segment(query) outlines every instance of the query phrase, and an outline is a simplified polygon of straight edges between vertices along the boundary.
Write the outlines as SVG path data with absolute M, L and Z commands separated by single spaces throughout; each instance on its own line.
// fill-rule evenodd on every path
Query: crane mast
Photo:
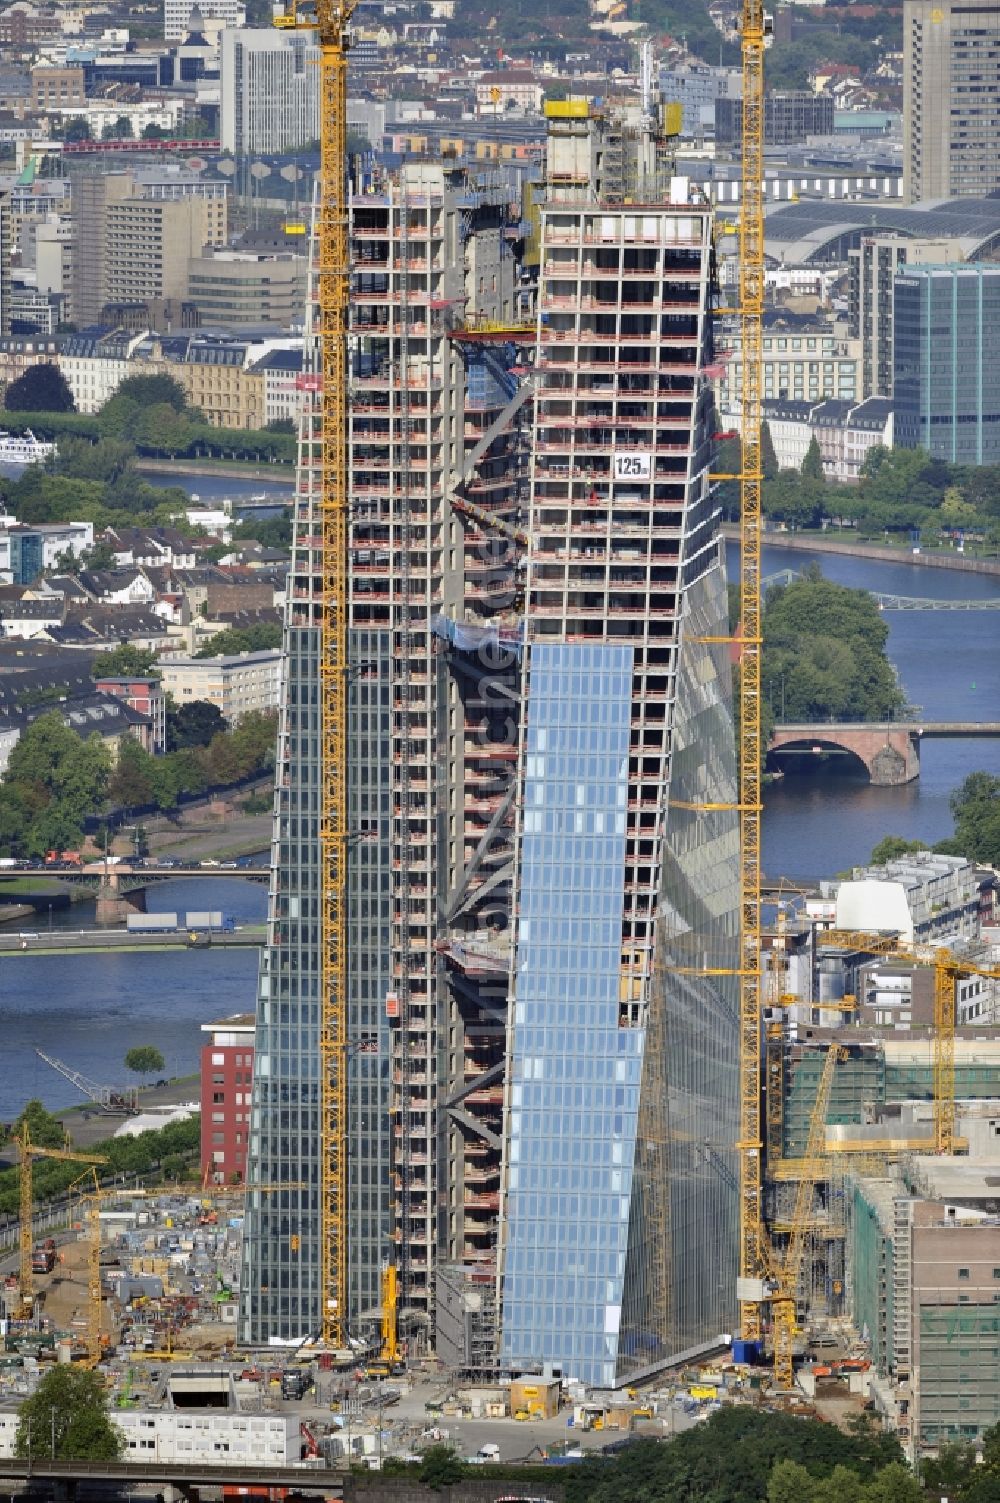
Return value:
M 347 28 L 357 0 L 295 0 L 274 20 L 278 27 L 315 30 L 320 50 L 320 183 L 316 230 L 317 291 L 322 392 L 322 427 L 320 451 L 320 620 L 319 627 L 321 779 L 319 822 L 320 866 L 320 1152 L 319 1210 L 321 1335 L 326 1347 L 342 1347 L 346 1340 L 347 1251 L 346 1247 L 347 879 L 349 840 L 346 779 L 348 674 L 348 558 L 349 536 L 347 413 L 350 258 L 346 170 Z
M 761 1026 L 761 655 L 762 651 L 761 522 L 762 331 L 764 280 L 763 151 L 763 69 L 765 26 L 762 0 L 743 0 L 741 39 L 743 91 L 742 140 L 742 207 L 739 228 L 739 308 L 742 356 L 740 576 L 742 621 L 739 690 L 740 783 L 739 795 L 741 942 L 740 969 L 740 1238 L 739 1255 L 741 1336 L 758 1341 L 762 1332 L 761 1301 L 748 1296 L 753 1282 L 763 1278 L 767 1262 L 762 1193 Z

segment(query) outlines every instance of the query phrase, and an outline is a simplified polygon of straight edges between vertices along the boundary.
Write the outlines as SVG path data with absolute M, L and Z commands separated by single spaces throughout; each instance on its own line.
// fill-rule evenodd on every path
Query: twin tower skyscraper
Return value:
M 325 770 L 319 761 L 319 392 L 304 420 L 285 626 L 287 661 L 279 735 L 268 937 L 260 969 L 249 1181 L 307 1188 L 248 1193 L 239 1336 L 250 1343 L 296 1342 L 319 1329 L 319 789 L 322 776 L 345 776 L 352 828 L 348 941 L 349 1333 L 363 1340 L 378 1314 L 382 1262 L 397 1264 L 402 1339 L 471 1375 L 551 1367 L 594 1386 L 616 1386 L 713 1343 L 735 1314 L 738 896 L 736 786 L 724 566 L 712 483 L 712 209 L 674 170 L 654 111 L 572 102 L 549 105 L 548 159 L 527 240 L 501 173 L 437 161 L 357 174 L 352 187 L 350 709 L 347 767 Z

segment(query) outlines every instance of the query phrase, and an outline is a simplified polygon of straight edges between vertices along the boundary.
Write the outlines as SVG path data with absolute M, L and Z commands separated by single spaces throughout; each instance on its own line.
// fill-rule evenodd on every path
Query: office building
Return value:
M 859 246 L 848 250 L 849 274 L 849 333 L 852 338 L 860 341 L 860 364 L 858 374 L 858 398 L 863 401 L 872 396 L 891 397 L 893 392 L 893 306 L 895 273 L 910 265 L 956 262 L 964 259 L 959 240 L 919 240 L 891 234 L 863 236 Z
M 847 1198 L 851 1315 L 856 1328 L 868 1331 L 874 1376 L 872 1391 L 880 1421 L 895 1434 L 910 1461 L 938 1453 L 943 1444 L 975 1444 L 1000 1421 L 1000 1263 L 997 1253 L 995 1158 L 916 1158 L 878 1178 L 856 1179 Z M 989 1126 L 996 1130 L 995 1103 Z
M 736 967 L 736 814 L 695 805 L 737 800 L 727 653 L 704 639 L 724 634 L 726 607 L 715 500 L 708 479 L 713 426 L 708 321 L 712 210 L 677 177 L 639 116 L 602 115 L 576 103 L 552 108 L 548 195 L 543 205 L 537 408 L 531 428 L 514 344 L 487 326 L 511 318 L 516 284 L 506 186 L 446 164 L 406 163 L 398 176 L 362 184 L 352 200 L 351 623 L 352 675 L 346 777 L 353 841 L 348 870 L 348 1322 L 355 1333 L 379 1306 L 378 1265 L 391 1250 L 398 1266 L 402 1328 L 411 1347 L 480 1373 L 549 1362 L 588 1382 L 616 1384 L 712 1342 L 733 1320 L 735 1277 L 736 996 L 734 983 L 693 972 Z M 302 465 L 287 612 L 288 666 L 279 737 L 269 934 L 260 974 L 251 1177 L 318 1182 L 318 639 L 317 468 Z M 245 1341 L 295 1340 L 319 1324 L 318 1209 L 314 1192 L 249 1200 L 240 1331 Z M 517 555 L 525 521 L 535 544 L 526 575 Z M 318 417 L 306 417 L 303 457 L 315 455 Z
M 208 1037 L 202 1048 L 200 1067 L 201 1097 L 201 1172 L 204 1183 L 227 1184 L 246 1179 L 246 1165 L 250 1131 L 255 1025 L 253 1013 L 233 1016 L 202 1025 L 202 1030 Z
M 742 88 L 742 75 L 737 70 L 718 68 L 697 61 L 663 67 L 660 72 L 660 98 L 665 103 L 679 103 L 682 107 L 682 135 L 692 138 L 712 137 L 715 132 L 715 108 L 717 99 L 722 96 L 740 96 Z
M 206 183 L 196 175 L 151 170 L 114 172 L 99 175 L 75 174 L 73 182 L 75 240 L 72 251 L 72 307 L 81 328 L 99 323 L 106 305 L 140 305 L 161 299 L 176 299 L 186 297 L 189 260 L 203 256 L 206 247 L 220 246 L 226 243 L 228 222 L 227 184 Z
M 1000 370 L 994 357 L 1000 335 L 1000 265 L 975 264 L 955 266 L 910 266 L 894 280 L 894 387 L 896 444 L 901 447 L 920 448 L 950 463 L 980 465 L 1000 463 Z
M 736 1205 L 731 1176 L 736 1080 L 736 988 L 694 971 L 733 966 L 736 952 L 736 820 L 732 811 L 694 812 L 699 801 L 736 802 L 727 656 L 705 640 L 725 630 L 718 510 L 709 482 L 713 404 L 708 372 L 711 209 L 669 174 L 638 123 L 623 133 L 624 178 L 613 172 L 614 122 L 551 105 L 548 175 L 541 211 L 540 335 L 521 687 L 523 726 L 518 767 L 516 857 L 499 1269 L 501 1359 L 510 1368 L 547 1362 L 592 1385 L 617 1385 L 711 1341 L 732 1318 Z M 604 181 L 586 167 L 593 152 L 605 165 Z
M 189 295 L 203 325 L 238 326 L 242 324 L 269 324 L 284 328 L 302 325 L 305 316 L 307 265 L 305 256 L 291 253 L 273 254 L 217 250 L 216 254 L 194 257 L 189 268 Z
M 802 145 L 808 136 L 832 136 L 834 127 L 834 101 L 832 95 L 817 94 L 810 90 L 769 90 L 765 93 L 764 110 L 764 133 L 766 145 Z M 718 145 L 738 146 L 741 141 L 743 105 L 741 93 L 718 94 L 715 104 L 715 138 Z
M 182 42 L 194 29 L 218 31 L 222 28 L 236 28 L 244 26 L 246 19 L 246 9 L 241 0 L 164 0 L 164 40 L 169 43 Z M 196 26 L 192 25 L 192 12 L 198 13 L 194 18 Z
M 0 192 L 0 335 L 11 334 L 11 312 L 12 290 L 11 272 L 13 244 L 13 221 L 10 195 L 6 192 Z
M 848 337 L 847 328 L 822 318 L 779 311 L 765 314 L 762 347 L 763 371 L 762 396 L 770 402 L 807 401 L 813 404 L 830 398 L 852 404 L 857 401 L 860 343 Z M 739 325 L 727 325 L 718 333 L 717 344 L 725 359 L 714 368 L 719 410 L 732 425 L 738 423 L 741 410 L 743 368 Z
M 1000 159 L 996 147 L 1000 123 L 1000 4 L 993 0 L 904 0 L 904 44 L 903 189 L 905 202 L 962 197 L 986 197 L 1000 189 Z
M 396 176 L 370 182 L 352 198 L 352 223 L 351 584 L 351 720 L 347 764 L 350 820 L 363 837 L 351 846 L 349 911 L 349 1307 L 353 1330 L 380 1304 L 380 1264 L 390 1252 L 397 1217 L 408 1229 L 398 1248 L 404 1326 L 414 1349 L 431 1345 L 438 1203 L 438 1131 L 448 1094 L 438 1079 L 438 919 L 458 867 L 491 824 L 489 768 L 474 767 L 479 798 L 466 813 L 461 782 L 466 719 L 456 680 L 446 671 L 444 618 L 486 619 L 509 598 L 513 562 L 491 561 L 488 537 L 473 544 L 454 500 L 453 455 L 470 452 L 517 387 L 508 355 L 454 340 L 467 296 L 469 317 L 510 318 L 516 266 L 509 249 L 510 193 L 498 181 L 484 187 L 458 167 L 415 163 Z M 268 946 L 263 954 L 258 1005 L 258 1062 L 251 1169 L 254 1178 L 317 1181 L 318 861 L 316 826 L 320 769 L 317 720 L 319 575 L 318 382 L 311 344 L 300 390 L 307 403 L 286 619 L 287 685 L 281 712 Z M 318 1215 L 315 1192 L 250 1205 L 239 1330 L 249 1340 L 293 1339 L 319 1324 Z M 469 480 L 503 516 L 514 514 L 525 451 L 515 422 L 470 469 Z M 502 1032 L 491 1022 L 480 1034 L 502 1061 Z M 299 1243 L 294 1258 L 283 1230 L 293 1226 Z M 494 1146 L 494 1213 L 500 1159 Z M 462 1087 L 473 1061 L 460 1059 Z
M 133 197 L 108 205 L 105 218 L 105 249 L 104 253 L 105 303 L 146 304 L 161 299 L 182 299 L 188 295 L 190 262 L 201 255 L 210 235 L 210 202 L 197 196 L 172 201 Z
M 319 139 L 319 52 L 313 32 L 256 29 L 228 30 L 222 32 L 220 87 L 220 133 L 222 149 L 237 155 L 287 152 L 313 144 Z

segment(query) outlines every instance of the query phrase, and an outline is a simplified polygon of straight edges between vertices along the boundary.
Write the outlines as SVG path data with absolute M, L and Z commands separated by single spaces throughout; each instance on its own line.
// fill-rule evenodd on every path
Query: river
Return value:
M 73 1089 L 34 1055 L 39 1046 L 101 1083 L 122 1080 L 126 1049 L 146 1042 L 161 1049 L 169 1075 L 196 1072 L 204 1022 L 254 1007 L 257 961 L 255 951 L 197 952 L 11 958 L 0 961 L 0 1016 L 5 1061 L 0 1077 L 0 1120 L 10 1120 L 29 1096 L 37 1095 L 52 1109 L 76 1103 Z M 969 772 L 981 769 L 1000 774 L 1000 741 L 931 741 L 922 750 L 920 780 L 898 789 L 871 788 L 863 772 L 851 773 L 840 761 L 812 767 L 767 788 L 763 827 L 764 868 L 769 876 L 814 877 L 830 875 L 866 858 L 873 845 L 887 832 L 932 842 L 951 833 L 948 796 Z M 1000 613 L 887 612 L 889 651 L 908 697 L 927 720 L 994 719 L 1000 699 Z M 1000 595 L 1000 581 L 963 573 L 825 555 L 815 557 L 828 578 L 851 586 L 926 598 L 979 599 Z M 266 908 L 265 886 L 221 877 L 168 881 L 151 887 L 147 899 L 151 911 L 221 908 L 241 922 L 262 921 Z M 205 477 L 185 476 L 180 483 L 204 496 L 255 494 L 260 487 L 249 481 L 204 481 Z M 81 904 L 68 911 L 39 915 L 32 926 L 90 927 L 93 904 Z M 764 552 L 764 575 L 806 566 L 809 557 L 768 546 Z
M 920 779 L 901 788 L 872 788 L 861 768 L 852 771 L 846 759 L 806 766 L 767 788 L 763 821 L 763 866 L 768 876 L 815 877 L 831 875 L 865 859 L 882 836 L 889 833 L 932 843 L 952 833 L 948 796 L 970 772 L 982 770 L 1000 775 L 1000 740 L 933 740 L 922 746 Z M 1000 696 L 1000 612 L 887 611 L 884 618 L 889 627 L 888 651 L 909 701 L 919 707 L 919 718 L 939 721 L 996 719 Z M 830 580 L 853 587 L 927 599 L 996 599 L 1000 594 L 1000 580 L 970 573 L 823 554 L 807 555 L 768 545 L 762 559 L 764 576 L 790 568 L 800 570 L 814 560 Z M 735 550 L 729 546 L 730 577 L 734 579 Z M 780 684 L 770 691 L 780 696 Z
M 37 1095 L 51 1110 L 84 1102 L 84 1097 L 34 1054 L 39 1047 L 99 1083 L 112 1084 L 127 1078 L 122 1061 L 129 1047 L 150 1043 L 164 1055 L 166 1075 L 190 1074 L 198 1071 L 202 1023 L 254 1009 L 258 957 L 255 949 L 16 957 L 0 959 L 0 1024 L 4 1065 L 0 1075 L 0 1121 L 15 1118 L 27 1098 Z M 148 911 L 180 913 L 195 908 L 220 909 L 240 922 L 263 922 L 267 905 L 267 886 L 234 878 L 176 879 L 152 885 L 147 892 Z M 30 926 L 37 930 L 51 926 L 84 929 L 93 927 L 93 901 L 37 917 Z

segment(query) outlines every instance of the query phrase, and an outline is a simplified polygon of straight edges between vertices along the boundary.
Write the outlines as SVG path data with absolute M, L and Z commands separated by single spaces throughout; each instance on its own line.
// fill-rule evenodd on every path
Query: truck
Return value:
M 80 867 L 82 863 L 81 852 L 69 850 L 60 851 L 53 849 L 46 852 L 44 860 L 46 865 L 51 865 Z
M 178 928 L 178 913 L 164 912 L 162 913 L 131 913 L 127 915 L 126 925 L 128 933 L 162 933 L 175 932 Z
M 206 930 L 210 931 L 233 932 L 235 928 L 235 922 L 233 918 L 218 910 L 196 910 L 187 912 L 185 916 L 185 927 L 190 931 Z
M 56 1247 L 54 1239 L 50 1238 L 35 1246 L 32 1251 L 31 1265 L 33 1273 L 51 1273 L 55 1267 L 56 1261 Z

